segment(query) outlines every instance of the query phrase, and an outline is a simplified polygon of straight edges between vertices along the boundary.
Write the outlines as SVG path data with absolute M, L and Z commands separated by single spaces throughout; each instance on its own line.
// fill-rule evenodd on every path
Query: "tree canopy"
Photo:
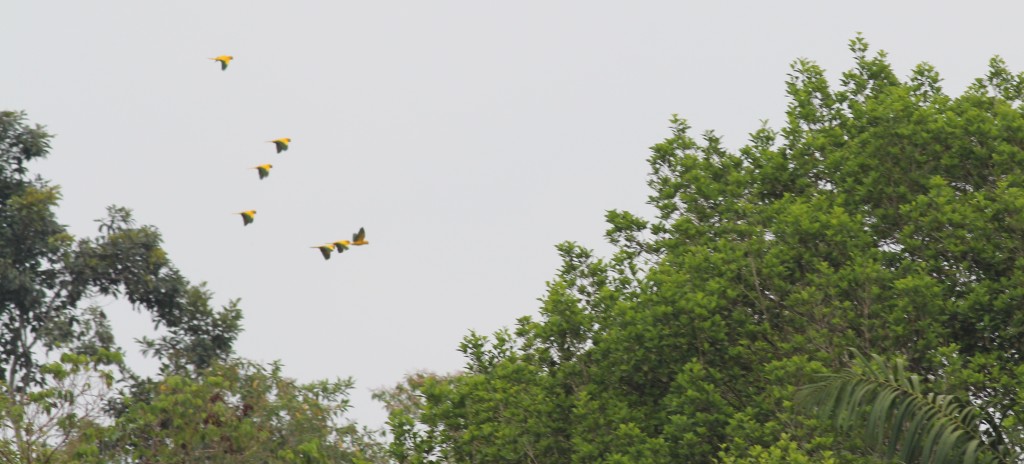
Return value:
M 713 130 L 695 136 L 688 121 L 673 117 L 670 136 L 651 148 L 649 176 L 651 219 L 625 211 L 609 211 L 607 237 L 617 250 L 605 259 L 570 241 L 558 246 L 564 264 L 548 285 L 538 317 L 522 317 L 513 328 L 487 336 L 470 333 L 460 347 L 467 360 L 463 374 L 446 377 L 418 376 L 391 392 L 409 390 L 416 406 L 391 408 L 392 457 L 402 463 L 453 462 L 701 463 L 889 462 L 884 449 L 912 446 L 893 437 L 871 440 L 793 407 L 797 390 L 851 365 L 851 349 L 897 360 L 924 381 L 915 392 L 958 398 L 973 411 L 985 411 L 988 427 L 965 420 L 981 442 L 1018 450 L 1024 443 L 1019 419 L 1024 381 L 1024 292 L 1024 75 L 1011 73 L 999 57 L 991 59 L 988 73 L 954 98 L 943 91 L 938 71 L 922 62 L 905 78 L 898 77 L 883 52 L 873 53 L 859 36 L 850 42 L 854 63 L 834 85 L 812 60 L 796 60 L 786 83 L 789 102 L 783 127 L 761 126 L 739 150 L 731 150 Z M 849 407 L 870 409 L 870 403 L 851 402 Z

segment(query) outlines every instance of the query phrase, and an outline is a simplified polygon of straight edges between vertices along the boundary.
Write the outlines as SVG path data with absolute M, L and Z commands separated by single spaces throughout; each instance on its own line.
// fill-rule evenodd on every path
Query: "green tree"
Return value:
M 241 330 L 241 312 L 236 299 L 219 309 L 210 304 L 214 295 L 204 284 L 192 285 L 170 262 L 156 227 L 136 225 L 128 209 L 112 206 L 98 223 L 99 236 L 75 239 L 56 220 L 55 211 L 61 191 L 38 177 L 30 177 L 27 163 L 48 155 L 50 135 L 40 126 L 29 127 L 22 112 L 0 112 L 0 463 L 119 462 L 318 462 L 385 463 L 377 433 L 345 420 L 351 379 L 300 383 L 283 375 L 280 365 L 263 366 L 233 357 L 233 344 Z M 160 362 L 160 373 L 152 378 L 136 376 L 123 360 L 123 349 L 115 343 L 105 308 L 89 303 L 99 296 L 126 299 L 136 311 L 147 311 L 162 335 L 141 338 L 142 351 Z
M 60 198 L 60 188 L 29 174 L 29 162 L 48 156 L 50 135 L 42 126 L 26 124 L 23 112 L 0 112 L 0 391 L 3 397 L 0 418 L 0 455 L 6 462 L 48 462 L 63 457 L 61 447 L 75 440 L 86 429 L 107 419 L 104 405 L 114 398 L 112 387 L 114 370 L 131 378 L 109 326 L 105 309 L 89 303 L 96 296 L 123 297 L 137 310 L 148 311 L 157 327 L 166 326 L 168 333 L 151 342 L 151 350 L 160 355 L 173 345 L 188 356 L 169 360 L 165 368 L 200 369 L 231 354 L 231 346 L 240 329 L 241 313 L 235 301 L 219 311 L 210 307 L 211 294 L 202 285 L 192 286 L 171 263 L 161 247 L 160 233 L 151 226 L 136 226 L 128 209 L 110 206 L 107 217 L 99 221 L 99 237 L 74 239 L 57 220 L 54 211 Z
M 484 337 L 471 333 L 461 345 L 468 364 L 461 375 L 417 387 L 424 400 L 418 413 L 394 416 L 390 428 L 417 431 L 418 441 L 392 443 L 392 455 L 406 462 L 823 462 L 850 463 L 887 462 L 858 435 L 836 431 L 827 423 L 793 408 L 797 389 L 845 366 L 848 348 L 904 359 L 915 371 L 943 377 L 946 391 L 980 411 L 999 411 L 990 418 L 1006 443 L 1024 444 L 1022 412 L 1024 305 L 1024 77 L 1009 72 L 1001 58 L 991 59 L 989 72 L 956 98 L 944 93 L 938 73 L 928 64 L 917 65 L 904 80 L 899 78 L 882 53 L 872 54 L 859 36 L 850 43 L 854 64 L 833 86 L 813 61 L 796 60 L 786 85 L 790 100 L 781 129 L 762 125 L 739 150 L 729 150 L 714 131 L 694 137 L 686 120 L 673 117 L 670 137 L 651 148 L 649 178 L 652 219 L 623 211 L 609 211 L 607 237 L 617 250 L 605 260 L 570 242 L 558 246 L 564 264 L 549 285 L 537 318 L 520 318 L 514 331 Z
M 93 356 L 67 353 L 62 354 L 59 360 L 42 365 L 39 373 L 42 386 L 24 392 L 8 392 L 0 397 L 0 425 L 3 431 L 0 435 L 0 464 L 30 463 L 68 462 L 78 450 L 93 446 L 96 432 L 107 418 L 107 402 L 113 393 L 114 371 L 103 366 L 120 364 L 120 353 L 102 351 Z
M 104 309 L 87 304 L 92 296 L 123 297 L 137 309 L 150 312 L 157 327 L 166 326 L 171 332 L 164 343 L 189 344 L 194 357 L 187 362 L 199 369 L 230 354 L 231 346 L 240 329 L 241 314 L 234 302 L 219 312 L 209 307 L 210 294 L 201 286 L 192 286 L 173 265 L 161 247 L 162 240 L 158 231 L 152 226 L 136 226 L 128 209 L 108 207 L 108 217 L 99 221 L 100 237 L 75 240 L 57 220 L 54 210 L 60 198 L 59 188 L 38 177 L 29 178 L 27 162 L 47 156 L 50 136 L 42 126 L 29 127 L 25 122 L 23 113 L 1 112 L 0 117 L 0 276 L 0 373 L 7 388 L 25 390 L 41 383 L 39 368 L 41 356 L 54 351 L 88 354 L 115 349 Z
M 232 463 L 254 462 L 269 463 L 361 463 L 383 462 L 382 452 L 372 433 L 342 418 L 349 405 L 347 397 L 352 385 L 352 380 L 320 381 L 302 384 L 283 376 L 281 366 L 275 363 L 267 367 L 236 359 L 210 366 L 197 376 L 169 375 L 148 383 L 134 397 L 127 399 L 124 410 L 95 449 L 82 449 L 78 455 L 91 457 L 89 462 Z
M 421 417 L 426 404 L 422 391 L 426 388 L 442 387 L 453 376 L 442 376 L 424 370 L 407 376 L 400 382 L 391 388 L 380 388 L 374 391 L 373 398 L 384 404 L 389 416 L 388 422 L 392 440 L 387 449 L 387 454 L 396 462 L 401 464 L 434 462 L 439 456 L 435 453 L 436 429 L 421 427 Z

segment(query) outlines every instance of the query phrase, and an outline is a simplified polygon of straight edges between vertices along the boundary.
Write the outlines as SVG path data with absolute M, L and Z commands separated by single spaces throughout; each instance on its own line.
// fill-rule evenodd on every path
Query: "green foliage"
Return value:
M 813 61 L 796 60 L 786 85 L 790 100 L 781 129 L 762 125 L 739 150 L 730 150 L 714 131 L 692 136 L 689 122 L 673 116 L 670 137 L 651 147 L 649 184 L 653 219 L 622 211 L 609 211 L 607 237 L 617 250 L 605 260 L 570 242 L 557 246 L 564 264 L 549 284 L 538 317 L 522 317 L 513 332 L 467 336 L 461 348 L 468 361 L 463 374 L 415 385 L 418 412 L 393 415 L 391 455 L 401 462 L 812 462 L 865 463 L 886 462 L 858 435 L 839 432 L 820 419 L 799 414 L 792 403 L 798 387 L 816 382 L 815 376 L 844 367 L 848 348 L 902 359 L 916 371 L 942 377 L 952 394 L 986 415 L 986 430 L 973 430 L 988 442 L 1022 447 L 1022 412 L 1024 304 L 1024 77 L 1009 72 L 1000 58 L 991 60 L 989 73 L 957 97 L 945 95 L 936 69 L 921 63 L 901 80 L 881 52 L 872 55 L 860 36 L 849 43 L 854 65 L 834 85 Z
M 59 360 L 40 365 L 39 376 L 45 386 L 28 391 L 13 391 L 0 381 L 0 387 L 7 393 L 0 396 L 0 463 L 65 462 L 75 453 L 69 450 L 80 448 L 83 453 L 95 445 L 87 443 L 104 419 L 107 400 L 113 391 L 115 371 L 104 367 L 121 363 L 120 353 L 101 350 L 94 355 L 64 353 Z
M 218 310 L 210 305 L 213 295 L 203 283 L 197 286 L 190 286 L 183 297 L 182 312 L 179 323 L 168 327 L 168 333 L 155 339 L 143 336 L 140 340 L 144 354 L 149 354 L 163 361 L 163 371 L 178 373 L 193 369 L 205 369 L 231 352 L 234 342 L 241 330 L 242 315 L 238 299 L 234 299 Z
M 231 358 L 234 342 L 241 330 L 241 310 L 236 299 L 219 309 L 212 306 L 213 293 L 203 284 L 193 285 L 176 269 L 161 246 L 162 239 L 156 227 L 136 225 L 129 210 L 112 205 L 98 222 L 99 236 L 75 239 L 57 221 L 54 213 L 61 191 L 39 178 L 29 179 L 27 162 L 47 156 L 50 136 L 42 127 L 25 125 L 23 113 L 0 112 L 0 463 L 34 463 L 181 462 L 384 463 L 377 433 L 342 420 L 351 380 L 323 381 L 301 384 L 282 375 L 280 365 L 263 366 Z M 161 362 L 160 376 L 142 379 L 123 363 L 122 350 L 115 342 L 105 308 L 89 304 L 98 295 L 127 300 L 135 310 L 148 312 L 161 335 L 141 338 L 142 350 Z
M 10 194 L 6 189 L 24 181 L 28 171 L 26 165 L 29 161 L 46 157 L 50 148 L 50 141 L 52 137 L 41 124 L 30 128 L 25 122 L 25 116 L 24 112 L 0 111 L 0 153 L 4 153 L 0 160 L 0 178 L 4 179 L 4 187 L 3 198 L 8 198 Z
M 6 426 L 0 449 L 11 449 L 16 461 L 34 462 L 51 460 L 61 448 L 92 428 L 106 414 L 98 405 L 110 400 L 113 369 L 127 372 L 103 308 L 88 304 L 95 296 L 125 297 L 136 309 L 150 312 L 156 325 L 165 325 L 170 331 L 153 350 L 159 355 L 171 352 L 165 345 L 189 354 L 175 365 L 180 369 L 199 369 L 228 356 L 240 328 L 241 315 L 234 303 L 220 312 L 209 308 L 210 293 L 201 286 L 193 286 L 176 270 L 162 249 L 160 233 L 151 226 L 136 226 L 127 208 L 109 207 L 107 218 L 99 221 L 101 236 L 75 240 L 57 220 L 54 211 L 60 198 L 60 190 L 38 177 L 30 179 L 27 163 L 48 156 L 50 136 L 42 126 L 29 127 L 22 112 L 0 112 L 0 394 L 3 398 L 2 417 Z M 102 383 L 104 396 L 94 390 Z M 89 364 L 88 375 L 81 372 Z
M 303 384 L 283 376 L 280 364 L 271 364 L 269 368 L 240 360 L 234 360 L 203 370 L 198 377 L 171 375 L 144 385 L 133 398 L 127 399 L 124 410 L 101 441 L 95 462 L 242 462 L 299 463 L 372 462 L 380 452 L 370 440 L 368 432 L 341 420 L 349 405 L 347 397 L 352 385 L 351 380 L 321 381 Z
M 926 392 L 924 379 L 919 375 L 907 372 L 905 362 L 899 359 L 891 363 L 876 355 L 868 359 L 853 350 L 854 367 L 839 374 L 828 374 L 824 382 L 806 386 L 801 392 L 803 402 L 818 409 L 823 419 L 832 419 L 837 427 L 844 430 L 855 429 L 863 431 L 867 445 L 882 450 L 887 459 L 898 455 L 901 462 L 953 463 L 998 462 L 1016 462 L 1020 458 L 1000 443 L 989 443 L 981 430 L 988 430 L 989 437 L 1002 437 L 998 424 L 986 419 L 980 411 L 954 396 Z
M 830 452 L 825 452 L 821 456 L 813 457 L 802 450 L 799 443 L 792 441 L 788 435 L 782 434 L 779 441 L 766 448 L 756 445 L 752 448 L 748 456 L 738 457 L 725 453 L 721 454 L 721 464 L 835 464 L 839 461 L 832 457 Z
M 239 332 L 241 315 L 234 302 L 220 312 L 209 308 L 210 293 L 201 286 L 192 286 L 173 265 L 161 247 L 162 237 L 153 226 L 135 226 L 129 210 L 113 206 L 108 209 L 108 217 L 98 221 L 101 236 L 76 240 L 57 222 L 54 211 L 60 198 L 59 189 L 38 178 L 29 180 L 26 162 L 47 156 L 50 136 L 42 127 L 25 125 L 23 113 L 1 112 L 0 118 L 0 295 L 0 375 L 9 389 L 24 390 L 40 385 L 39 354 L 54 351 L 88 354 L 116 350 L 103 309 L 84 304 L 94 296 L 125 297 L 136 309 L 150 311 L 156 326 L 168 326 L 171 335 L 163 339 L 164 344 L 190 349 L 192 357 L 184 362 L 190 367 L 201 368 L 230 354 L 231 344 Z

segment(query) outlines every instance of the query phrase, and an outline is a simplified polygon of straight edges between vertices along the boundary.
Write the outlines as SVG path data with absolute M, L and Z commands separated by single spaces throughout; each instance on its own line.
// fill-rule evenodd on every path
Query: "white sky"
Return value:
M 158 226 L 172 259 L 192 282 L 208 281 L 220 304 L 242 297 L 245 330 L 236 346 L 239 355 L 263 361 L 283 360 L 287 374 L 305 380 L 352 375 L 357 383 L 351 417 L 369 425 L 383 424 L 385 412 L 369 399 L 369 388 L 392 384 L 417 368 L 448 372 L 464 364 L 455 347 L 470 328 L 489 333 L 537 310 L 539 297 L 560 263 L 552 245 L 570 239 L 605 253 L 603 213 L 610 208 L 645 212 L 648 147 L 666 137 L 669 115 L 679 113 L 700 131 L 714 129 L 736 148 L 763 118 L 779 128 L 785 106 L 784 81 L 794 58 L 813 58 L 835 76 L 852 64 L 846 43 L 860 30 L 875 49 L 886 49 L 901 76 L 920 60 L 935 64 L 952 94 L 985 72 L 989 57 L 999 53 L 1018 71 L 1022 58 L 1020 26 L 1024 5 L 1013 2 L 914 2 L 454 1 L 271 2 L 267 1 L 0 1 L 0 110 L 21 110 L 56 134 L 50 158 L 31 167 L 64 188 L 60 218 L 76 235 L 91 235 L 107 204 L 131 207 L 140 223 Z M 152 329 L 148 319 L 113 303 L 109 308 L 123 346 Z M 348 237 L 363 225 L 372 244 L 325 261 L 310 246 Z M 293 148 L 279 156 L 265 140 L 291 136 Z M 256 223 L 243 228 L 236 210 L 257 209 Z M 270 162 L 276 167 L 264 182 L 248 167 Z M 226 73 L 207 58 L 223 54 L 236 56 Z

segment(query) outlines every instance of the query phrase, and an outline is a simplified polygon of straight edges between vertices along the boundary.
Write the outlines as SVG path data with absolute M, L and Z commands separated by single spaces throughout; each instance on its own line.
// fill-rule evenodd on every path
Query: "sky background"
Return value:
M 238 355 L 262 361 L 282 360 L 286 374 L 304 380 L 354 376 L 351 419 L 380 426 L 387 415 L 370 398 L 370 389 L 393 384 L 416 369 L 451 372 L 464 365 L 456 346 L 470 329 L 487 334 L 536 312 L 547 283 L 560 265 L 553 245 L 570 239 L 606 255 L 604 211 L 619 208 L 647 215 L 647 148 L 669 135 L 668 120 L 674 112 L 690 121 L 696 134 L 713 128 L 734 149 L 764 120 L 780 128 L 786 104 L 784 85 L 791 61 L 802 56 L 819 62 L 833 79 L 853 63 L 846 43 L 860 30 L 875 50 L 884 48 L 901 77 L 922 60 L 936 65 L 953 95 L 986 71 L 988 59 L 999 54 L 1018 72 L 1024 59 L 1019 23 L 1024 4 L 986 1 L 827 2 L 551 1 L 176 1 L 0 1 L 0 110 L 22 110 L 56 135 L 50 157 L 30 168 L 64 188 L 59 217 L 78 236 L 92 235 L 108 204 L 131 207 L 139 223 L 159 227 L 172 260 L 192 282 L 207 281 L 219 304 L 241 297 L 245 331 L 235 345 Z M 115 301 L 104 301 L 131 362 L 144 373 L 152 369 L 130 340 L 153 332 L 148 318 Z M 348 237 L 363 226 L 371 244 L 325 261 L 311 246 Z M 292 149 L 277 155 L 268 139 L 292 137 Z M 244 228 L 236 211 L 257 209 L 256 223 Z M 274 163 L 270 177 L 260 182 L 251 166 Z M 236 57 L 226 72 L 208 58 L 223 54 Z

